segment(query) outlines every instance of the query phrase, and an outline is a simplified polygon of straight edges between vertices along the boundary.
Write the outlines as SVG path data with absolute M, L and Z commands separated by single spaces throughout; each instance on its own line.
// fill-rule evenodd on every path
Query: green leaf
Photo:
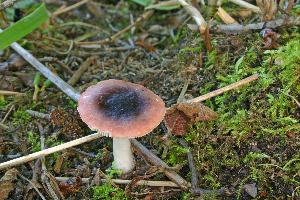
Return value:
M 240 72 L 239 72 L 238 68 L 241 63 L 242 63 L 244 56 L 243 56 L 236 62 L 235 69 L 235 70 L 237 74 L 242 73 Z
M 36 10 L 13 25 L 6 29 L 2 32 L 0 30 L 0 50 L 1 50 L 7 47 L 14 42 L 15 42 L 25 36 L 29 33 L 31 32 L 46 21 L 49 17 L 45 6 L 44 3 L 40 3 L 37 9 Z

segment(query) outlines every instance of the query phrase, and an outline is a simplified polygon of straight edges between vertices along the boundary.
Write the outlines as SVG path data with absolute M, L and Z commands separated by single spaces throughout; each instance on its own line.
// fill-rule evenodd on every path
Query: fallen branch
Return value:
M 282 15 L 282 16 L 270 21 L 253 24 L 243 25 L 214 25 L 210 26 L 209 31 L 210 29 L 210 33 L 217 34 L 237 35 L 238 34 L 246 34 L 260 31 L 265 28 L 269 28 L 276 29 L 284 27 L 299 26 L 300 24 L 300 18 L 296 19 L 295 17 L 286 15 Z M 189 24 L 187 25 L 191 30 L 191 31 L 195 33 L 200 33 L 198 25 L 194 24 Z

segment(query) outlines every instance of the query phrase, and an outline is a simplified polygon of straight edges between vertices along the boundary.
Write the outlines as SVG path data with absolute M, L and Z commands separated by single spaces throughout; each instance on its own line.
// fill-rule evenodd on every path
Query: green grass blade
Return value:
M 44 3 L 40 3 L 39 5 L 38 3 L 36 10 L 13 25 L 6 29 L 1 33 L 0 34 L 0 50 L 1 50 L 7 47 L 14 42 L 15 42 L 25 36 L 29 33 L 31 32 L 46 21 L 49 17 L 45 6 Z

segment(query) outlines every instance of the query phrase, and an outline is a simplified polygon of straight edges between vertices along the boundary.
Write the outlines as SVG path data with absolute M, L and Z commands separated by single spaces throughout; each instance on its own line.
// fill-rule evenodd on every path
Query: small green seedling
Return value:
M 41 89 L 40 88 L 40 92 L 46 91 L 44 90 L 52 85 L 52 83 L 48 78 L 44 83 Z

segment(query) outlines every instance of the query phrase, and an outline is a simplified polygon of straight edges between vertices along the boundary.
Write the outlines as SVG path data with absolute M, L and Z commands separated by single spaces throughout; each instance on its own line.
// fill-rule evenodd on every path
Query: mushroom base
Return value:
M 135 165 L 134 162 L 133 152 L 132 152 L 131 148 L 131 144 L 130 139 L 126 138 L 113 138 L 113 146 L 114 164 L 116 169 L 118 170 L 122 170 L 124 174 L 125 173 L 126 173 L 133 169 Z

